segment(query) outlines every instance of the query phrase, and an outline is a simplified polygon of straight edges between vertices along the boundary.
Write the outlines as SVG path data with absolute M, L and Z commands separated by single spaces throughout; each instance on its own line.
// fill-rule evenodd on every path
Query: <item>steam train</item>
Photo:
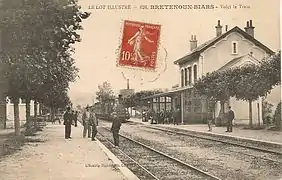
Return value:
M 99 103 L 95 103 L 93 106 L 96 116 L 99 119 L 110 121 L 112 121 L 113 116 L 112 115 L 112 114 L 114 110 L 114 104 L 112 103 L 107 103 L 103 104 Z M 123 122 L 125 122 L 129 120 L 130 119 L 130 115 L 128 111 L 128 109 L 127 111 L 125 107 L 124 112 L 125 117 Z

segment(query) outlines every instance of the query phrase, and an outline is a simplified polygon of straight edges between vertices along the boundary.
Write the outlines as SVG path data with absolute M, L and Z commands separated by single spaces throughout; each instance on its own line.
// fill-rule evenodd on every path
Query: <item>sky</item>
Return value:
M 255 27 L 255 38 L 274 51 L 280 49 L 280 31 L 279 8 L 279 0 L 274 0 L 270 1 L 264 0 L 190 0 L 188 4 L 212 4 L 219 7 L 217 9 L 195 10 L 145 10 L 139 9 L 139 5 L 146 5 L 173 4 L 182 5 L 187 4 L 187 0 L 144 0 L 140 1 L 132 0 L 78 0 L 83 10 L 91 12 L 91 16 L 82 22 L 83 30 L 79 32 L 83 41 L 76 44 L 74 57 L 76 61 L 76 65 L 79 69 L 79 77 L 76 82 L 71 84 L 69 94 L 72 101 L 75 105 L 80 104 L 84 105 L 92 103 L 99 85 L 106 81 L 110 83 L 116 93 L 121 89 L 126 89 L 126 79 L 128 78 L 130 82 L 130 87 L 136 91 L 161 88 L 169 88 L 179 83 L 179 69 L 173 62 L 189 53 L 190 49 L 190 41 L 191 35 L 197 35 L 198 45 L 204 42 L 215 37 L 215 27 L 219 19 L 223 26 L 228 25 L 228 30 L 236 26 L 244 30 L 247 21 L 252 20 Z M 146 23 L 161 24 L 160 47 L 158 56 L 161 67 L 155 72 L 150 72 L 117 67 L 116 62 L 118 54 L 117 51 L 121 43 L 122 31 L 123 20 L 141 21 Z M 138 8 L 127 10 L 88 9 L 89 6 L 110 5 L 115 4 L 124 5 L 129 4 Z M 221 5 L 237 5 L 237 9 L 231 9 L 221 8 Z M 239 8 L 239 4 L 250 6 L 250 8 Z M 149 82 L 156 78 L 158 79 L 153 82 Z M 165 54 L 166 49 L 167 55 Z

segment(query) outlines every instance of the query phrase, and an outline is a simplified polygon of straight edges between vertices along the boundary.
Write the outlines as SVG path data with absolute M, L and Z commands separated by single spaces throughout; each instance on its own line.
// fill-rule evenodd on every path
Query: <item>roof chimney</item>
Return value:
M 252 20 L 248 21 L 247 22 L 246 24 L 247 24 L 245 28 L 244 28 L 246 33 L 253 37 L 254 37 L 254 28 L 256 27 L 253 27 L 252 22 Z
M 227 33 L 228 29 L 228 25 L 225 25 L 225 30 Z
M 196 47 L 197 49 L 197 42 L 196 35 L 193 36 L 192 34 L 190 42 L 190 50 L 193 51 Z
M 217 37 L 221 35 L 222 33 L 222 26 L 220 24 L 220 20 L 218 20 L 218 23 L 216 27 L 215 26 L 216 30 L 216 35 Z

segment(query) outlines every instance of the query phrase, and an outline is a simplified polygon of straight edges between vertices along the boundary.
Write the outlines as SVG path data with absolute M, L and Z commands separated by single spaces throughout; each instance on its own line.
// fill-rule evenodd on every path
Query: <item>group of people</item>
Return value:
M 173 110 L 169 110 L 163 111 L 165 110 L 157 111 L 153 111 L 149 110 L 145 111 L 142 112 L 142 121 L 146 121 L 151 120 L 151 123 L 164 124 L 172 124 L 177 125 L 179 124 L 181 119 L 180 108 L 176 108 L 176 109 L 172 111 Z
M 163 110 L 155 112 L 155 111 L 148 110 L 144 110 L 142 113 L 142 121 L 146 121 L 151 120 L 151 123 L 164 124 L 172 124 L 177 125 L 180 123 L 181 119 L 180 108 L 178 107 L 174 110 L 169 110 L 165 111 Z M 229 110 L 226 114 L 226 124 L 227 128 L 226 132 L 232 132 L 233 128 L 232 127 L 233 121 L 235 117 L 234 111 L 231 108 L 231 106 L 229 106 Z M 212 131 L 212 119 L 208 119 L 207 115 L 206 117 L 205 115 L 206 121 L 208 124 L 209 131 Z
M 82 117 L 83 133 L 83 138 L 86 138 L 86 133 L 88 136 L 88 138 L 91 138 L 93 142 L 94 141 L 96 140 L 95 138 L 97 134 L 98 119 L 97 119 L 95 114 L 93 110 L 88 106 L 87 106 L 84 111 Z
M 98 124 L 98 120 L 94 111 L 91 107 L 87 106 L 82 114 L 82 119 L 81 117 L 83 128 L 83 139 L 84 137 L 85 139 L 87 134 L 89 139 L 90 137 L 92 141 L 96 141 L 96 136 L 98 132 L 97 128 Z M 111 130 L 113 134 L 114 144 L 117 148 L 119 145 L 119 131 L 121 126 L 121 122 L 123 122 L 125 117 L 124 112 L 125 111 L 126 111 L 125 107 L 122 104 L 122 99 L 121 95 L 119 95 L 119 99 L 117 104 L 116 105 L 112 114 L 112 123 Z M 76 112 L 73 116 L 73 112 L 69 106 L 64 114 L 65 135 L 65 139 L 71 139 L 71 127 L 73 124 L 74 121 L 74 123 L 77 128 L 77 124 L 78 112 Z
M 159 111 L 161 112 L 147 111 L 142 114 L 142 119 L 149 120 L 149 119 L 154 120 L 158 123 L 173 123 L 178 125 L 180 121 L 181 117 L 180 112 L 180 108 L 176 108 L 176 110 L 172 112 L 173 111 Z M 84 111 L 82 116 L 83 134 L 83 138 L 86 138 L 86 133 L 89 139 L 90 137 L 93 141 L 97 140 L 95 138 L 98 132 L 97 128 L 98 124 L 98 120 L 96 117 L 94 110 L 87 106 Z M 121 96 L 119 96 L 119 100 L 113 111 L 112 116 L 112 123 L 111 130 L 113 134 L 114 144 L 117 148 L 119 145 L 119 132 L 121 125 L 125 117 L 124 114 L 125 109 L 121 102 Z M 75 125 L 77 127 L 78 112 L 71 111 L 70 107 L 68 107 L 64 115 L 65 135 L 65 139 L 71 139 L 71 125 Z M 229 105 L 229 110 L 226 115 L 227 119 L 227 132 L 232 132 L 232 126 L 235 116 L 234 112 Z M 212 131 L 212 121 L 207 119 L 209 131 Z
M 88 131 L 88 137 L 95 141 L 95 138 L 98 131 L 97 130 L 98 121 L 94 112 L 89 106 L 87 106 L 84 111 L 82 115 L 83 134 L 84 139 L 85 138 Z M 68 108 L 64 114 L 63 120 L 64 118 L 65 132 L 65 139 L 71 139 L 71 127 L 73 124 L 76 128 L 77 127 L 78 115 L 78 111 L 72 111 L 70 107 L 66 107 Z

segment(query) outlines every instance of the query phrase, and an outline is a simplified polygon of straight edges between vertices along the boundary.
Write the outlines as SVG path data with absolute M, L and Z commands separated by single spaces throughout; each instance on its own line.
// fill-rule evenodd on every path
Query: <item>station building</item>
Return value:
M 199 78 L 206 74 L 206 73 L 245 65 L 246 64 L 259 64 L 263 59 L 275 54 L 272 50 L 255 38 L 254 28 L 252 20 L 246 22 L 246 26 L 243 30 L 237 26 L 229 30 L 225 26 L 225 31 L 223 34 L 223 27 L 218 19 L 217 25 L 215 27 L 215 37 L 198 46 L 196 35 L 192 35 L 190 42 L 190 52 L 186 55 L 174 61 L 174 64 L 179 67 L 179 85 L 166 92 L 153 95 L 145 98 L 154 111 L 169 110 L 180 107 L 181 113 L 181 119 L 183 124 L 200 123 L 205 123 L 204 117 L 215 119 L 220 115 L 221 111 L 220 103 L 213 104 L 197 95 L 193 90 L 193 85 L 197 80 Z M 247 101 L 236 100 L 235 98 L 230 98 L 228 102 L 224 105 L 226 113 L 228 106 L 231 106 L 235 113 L 235 124 L 249 124 L 249 105 Z M 260 98 L 252 103 L 253 114 L 253 123 L 262 123 L 262 98 Z

